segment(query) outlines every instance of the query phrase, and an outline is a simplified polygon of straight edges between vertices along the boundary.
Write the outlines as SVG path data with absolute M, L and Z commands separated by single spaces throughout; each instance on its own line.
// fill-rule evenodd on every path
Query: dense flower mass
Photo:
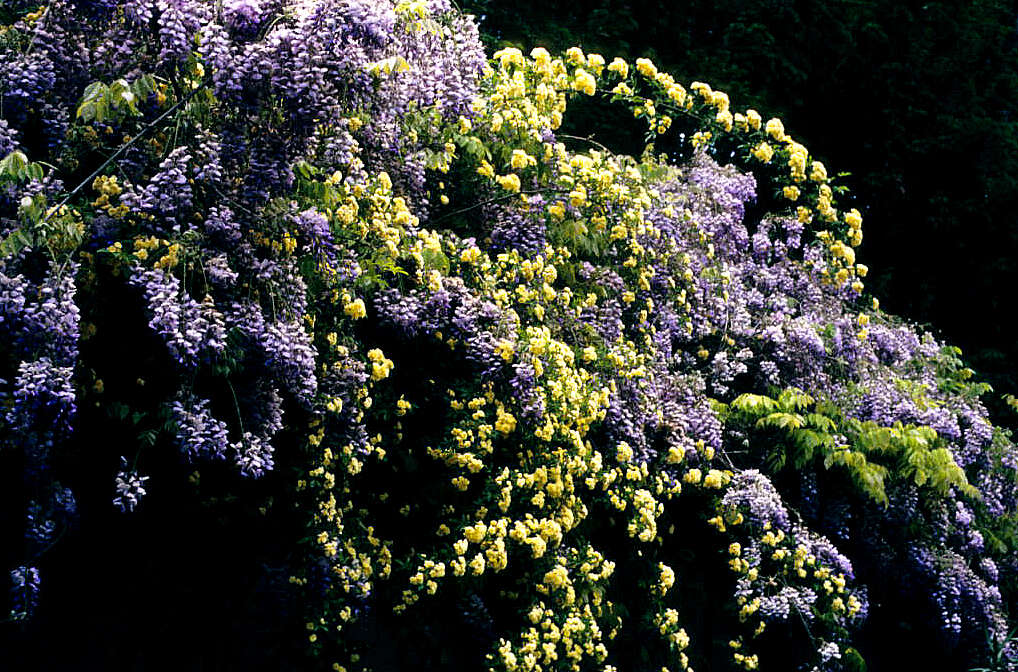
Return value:
M 11 565 L 10 617 L 25 622 L 48 596 L 40 561 L 77 515 L 75 491 L 101 489 L 109 506 L 135 516 L 175 478 L 159 470 L 169 453 L 192 469 L 219 468 L 230 502 L 273 471 L 292 484 L 272 497 L 306 524 L 287 588 L 300 594 L 308 649 L 334 671 L 385 667 L 393 653 L 367 644 L 384 636 L 457 648 L 456 629 L 471 634 L 453 656 L 465 669 L 516 670 L 743 669 L 857 670 L 880 650 L 866 650 L 867 617 L 906 619 L 952 660 L 1018 661 L 1008 630 L 1018 559 L 1016 449 L 1007 432 L 992 424 L 957 350 L 881 311 L 864 292 L 865 265 L 856 262 L 862 219 L 820 163 L 775 120 L 734 110 L 727 95 L 697 81 L 687 88 L 646 60 L 504 48 L 486 62 L 472 21 L 442 0 L 277 0 L 81 2 L 55 0 L 0 27 L 0 428 L 5 452 L 17 456 L 23 544 L 1 557 Z M 569 99 L 604 96 L 646 122 L 653 142 L 639 160 L 560 134 Z M 108 466 L 107 483 L 89 483 L 81 459 Z M 419 617 L 427 602 L 451 619 L 446 630 Z

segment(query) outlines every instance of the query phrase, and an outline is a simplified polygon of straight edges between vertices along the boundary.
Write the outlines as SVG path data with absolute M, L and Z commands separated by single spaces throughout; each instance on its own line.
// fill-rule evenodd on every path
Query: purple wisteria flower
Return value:
M 115 484 L 116 496 L 113 500 L 113 504 L 122 512 L 133 512 L 141 500 L 147 493 L 144 487 L 145 481 L 149 480 L 150 476 L 140 476 L 136 469 L 128 469 L 128 463 L 126 457 L 121 457 L 121 469 L 116 477 Z
M 741 512 L 749 523 L 762 527 L 766 524 L 780 530 L 789 530 L 789 519 L 787 509 L 779 494 L 768 477 L 756 470 L 743 470 L 734 477 L 722 500 L 724 506 L 734 508 Z
M 174 401 L 172 405 L 173 417 L 178 427 L 177 438 L 178 444 L 189 460 L 202 459 L 223 459 L 229 446 L 227 425 L 213 416 L 207 399 L 185 398 L 187 399 Z
M 17 621 L 30 619 L 38 604 L 40 585 L 40 577 L 39 570 L 35 567 L 21 566 L 9 572 L 12 584 L 10 589 L 11 601 L 10 619 Z

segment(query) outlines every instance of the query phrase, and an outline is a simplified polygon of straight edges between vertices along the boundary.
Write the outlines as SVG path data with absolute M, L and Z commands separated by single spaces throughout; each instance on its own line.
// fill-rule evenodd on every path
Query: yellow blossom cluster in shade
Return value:
M 751 639 L 760 636 L 766 628 L 765 622 L 758 614 L 760 599 L 753 594 L 762 594 L 779 586 L 796 586 L 810 589 L 817 596 L 814 606 L 818 613 L 824 613 L 843 625 L 857 616 L 863 606 L 859 598 L 848 586 L 850 580 L 842 573 L 827 566 L 792 535 L 774 527 L 768 522 L 752 526 L 744 525 L 744 517 L 737 508 L 724 508 L 719 505 L 714 516 L 708 522 L 737 541 L 732 541 L 728 546 L 729 568 L 744 581 L 743 588 L 750 596 L 740 595 L 736 600 L 739 607 L 739 618 L 746 630 L 746 637 Z M 737 667 L 748 670 L 758 669 L 759 657 L 747 651 L 744 637 L 731 641 L 732 657 Z M 745 554 L 745 545 L 753 544 L 759 551 L 749 555 Z
M 660 635 L 667 641 L 669 646 L 677 656 L 681 668 L 688 668 L 688 658 L 683 651 L 690 645 L 690 639 L 686 632 L 679 624 L 679 616 L 677 610 L 673 608 L 668 608 L 655 615 L 654 621 L 658 628 Z
M 78 209 L 64 205 L 50 206 L 45 213 L 46 220 L 49 224 L 45 244 L 52 254 L 65 253 L 78 248 L 83 238 L 85 231 L 85 224 Z
M 118 241 L 105 248 L 105 251 L 116 254 L 128 253 L 139 262 L 151 262 L 152 267 L 168 273 L 173 271 L 181 262 L 183 248 L 181 244 L 152 236 L 136 236 L 129 244 L 130 250 L 124 248 L 124 242 Z
M 329 417 L 317 417 L 308 426 L 307 444 L 317 455 L 314 467 L 297 484 L 298 491 L 310 491 L 316 500 L 311 529 L 315 529 L 314 542 L 330 569 L 332 585 L 339 602 L 335 622 L 309 622 L 309 630 L 341 632 L 353 615 L 349 604 L 371 594 L 374 581 L 387 579 L 392 571 L 391 541 L 383 540 L 370 520 L 368 511 L 356 502 L 351 487 L 371 461 L 386 459 L 381 434 L 370 438 L 364 450 L 357 450 L 350 444 L 337 445 L 326 430 Z M 326 399 L 324 404 L 332 417 L 341 416 L 348 421 L 361 423 L 372 407 L 372 393 L 375 384 L 386 379 L 392 371 L 393 363 L 378 347 L 358 356 L 347 344 L 341 343 L 336 331 L 319 332 L 319 352 L 323 373 L 356 370 L 371 371 L 351 402 L 344 404 L 341 398 Z M 342 324 L 334 324 L 319 326 L 342 331 Z M 404 400 L 396 405 L 405 413 L 409 406 Z M 299 584 L 307 580 L 294 575 L 290 581 Z
M 338 605 L 331 619 L 310 620 L 314 645 L 320 632 L 341 633 L 354 614 L 351 605 L 372 593 L 374 582 L 388 580 L 393 570 L 392 540 L 383 539 L 372 520 L 372 513 L 357 495 L 357 482 L 369 472 L 372 464 L 386 460 L 386 447 L 402 439 L 402 420 L 414 405 L 401 395 L 383 409 L 374 403 L 376 386 L 386 384 L 396 365 L 381 347 L 362 348 L 352 334 L 353 324 L 367 316 L 367 303 L 359 290 L 341 283 L 331 268 L 325 270 L 324 279 L 334 284 L 322 294 L 325 305 L 333 305 L 336 310 L 318 309 L 312 328 L 317 342 L 321 376 L 342 375 L 347 371 L 364 372 L 364 382 L 350 399 L 327 397 L 322 400 L 322 415 L 313 418 L 308 428 L 307 444 L 317 456 L 314 467 L 297 484 L 298 490 L 311 492 L 315 500 L 312 524 L 314 543 L 330 568 L 334 604 Z M 333 232 L 358 255 L 358 270 L 366 274 L 398 269 L 400 265 L 417 269 L 413 279 L 424 284 L 429 278 L 424 257 L 434 248 L 442 249 L 439 236 L 420 228 L 404 197 L 394 194 L 392 180 L 384 172 L 359 180 L 344 180 L 333 174 L 319 181 L 319 211 L 329 219 Z M 391 413 L 388 436 L 379 431 L 369 436 L 365 446 L 337 440 L 327 428 L 339 425 L 362 425 L 376 413 Z M 446 569 L 429 566 L 425 589 Z M 346 665 L 336 664 L 343 669 L 357 669 L 355 653 Z M 294 576 L 292 582 L 304 583 L 306 578 Z
M 580 608 L 570 608 L 564 612 L 549 608 L 540 600 L 529 610 L 528 617 L 531 624 L 521 636 L 522 645 L 516 646 L 504 639 L 500 640 L 496 652 L 487 656 L 491 666 L 515 672 L 538 672 L 542 670 L 561 668 L 568 669 L 580 669 L 580 665 L 587 660 L 603 661 L 608 653 L 603 634 L 591 605 L 587 604 Z
M 123 218 L 127 214 L 129 210 L 128 206 L 121 204 L 114 205 L 113 200 L 117 198 L 122 193 L 123 189 L 116 176 L 111 176 L 101 175 L 93 181 L 92 187 L 98 194 L 97 198 L 93 201 L 92 205 L 106 213 L 109 216 L 115 219 Z
M 451 422 L 447 442 L 442 447 L 429 447 L 426 452 L 451 470 L 450 485 L 455 492 L 481 488 L 492 493 L 495 506 L 482 506 L 468 515 L 469 523 L 442 522 L 435 535 L 450 538 L 446 551 L 421 558 L 417 571 L 409 577 L 398 612 L 437 592 L 444 581 L 502 572 L 512 563 L 539 561 L 562 548 L 563 539 L 586 519 L 590 497 L 603 498 L 630 517 L 629 534 L 642 542 L 660 541 L 655 521 L 664 509 L 661 501 L 681 492 L 681 488 L 652 473 L 647 462 L 633 463 L 631 450 L 620 444 L 614 461 L 607 460 L 585 439 L 590 428 L 602 418 L 615 381 L 600 389 L 593 387 L 598 369 L 605 368 L 619 378 L 640 378 L 647 375 L 643 349 L 649 345 L 624 341 L 575 346 L 556 338 L 549 326 L 538 326 L 553 311 L 578 316 L 584 307 L 597 303 L 597 295 L 580 296 L 559 284 L 558 265 L 568 265 L 571 254 L 567 247 L 548 247 L 543 254 L 527 260 L 514 251 L 491 258 L 471 245 L 459 251 L 451 240 L 442 240 L 438 233 L 423 233 L 419 236 L 434 253 L 441 252 L 460 267 L 461 278 L 469 266 L 475 285 L 505 310 L 532 324 L 498 341 L 498 352 L 506 362 L 529 364 L 541 383 L 539 403 L 546 411 L 543 422 L 522 432 L 513 407 L 519 400 L 497 398 L 489 385 L 476 396 L 462 399 L 452 388 L 446 391 Z M 611 576 L 611 565 L 590 547 L 577 575 L 560 559 L 532 586 L 537 593 L 566 608 L 575 605 L 577 581 L 588 592 Z M 578 656 L 603 657 L 596 644 L 557 652 L 545 641 L 538 656 L 534 628 L 530 628 L 501 659 L 523 665 Z M 630 250 L 637 228 L 645 236 L 646 223 L 634 224 L 633 238 L 624 223 L 614 237 L 622 254 L 631 257 L 633 292 L 647 289 L 645 270 Z M 505 450 L 516 451 L 516 463 L 493 473 L 486 468 L 486 461 L 505 455 Z M 593 174 L 597 158 L 582 156 L 568 166 Z M 731 474 L 711 470 L 707 487 L 719 487 Z M 674 574 L 662 568 L 659 591 L 662 596 L 674 580 Z M 442 278 L 422 283 L 429 291 L 441 291 Z M 594 604 L 594 615 L 603 618 L 612 605 Z M 435 565 L 450 568 L 439 577 L 430 572 Z M 555 633 L 553 620 L 543 630 Z M 462 537 L 449 533 L 459 528 Z M 453 350 L 457 343 L 445 340 Z
M 277 258 L 283 258 L 293 256 L 297 248 L 297 242 L 296 237 L 291 231 L 285 230 L 277 236 L 274 236 L 262 231 L 251 231 L 248 236 L 254 244 L 266 249 L 270 252 Z
M 354 179 L 337 174 L 315 181 L 316 206 L 329 220 L 337 239 L 355 252 L 359 271 L 368 279 L 389 272 L 426 298 L 444 291 L 452 280 L 493 301 L 505 314 L 494 349 L 505 366 L 528 366 L 537 380 L 536 397 L 525 401 L 542 409 L 539 421 L 529 421 L 523 401 L 490 384 L 439 387 L 444 424 L 440 437 L 418 446 L 402 427 L 430 400 L 415 398 L 394 387 L 392 373 L 401 366 L 399 358 L 357 341 L 355 324 L 368 316 L 368 294 L 328 273 L 324 298 L 335 310 L 322 310 L 313 326 L 323 374 L 362 371 L 364 383 L 351 398 L 325 398 L 307 433 L 316 462 L 297 487 L 315 500 L 312 539 L 334 576 L 329 617 L 310 622 L 313 631 L 343 632 L 358 598 L 367 597 L 378 580 L 396 584 L 395 614 L 412 613 L 419 602 L 441 596 L 449 582 L 480 584 L 520 575 L 511 592 L 526 608 L 516 633 L 505 633 L 487 659 L 492 670 L 580 670 L 603 665 L 623 622 L 606 589 L 615 578 L 615 562 L 587 540 L 583 531 L 595 507 L 618 517 L 628 537 L 646 551 L 650 579 L 644 586 L 655 630 L 670 653 L 673 669 L 687 669 L 690 640 L 672 603 L 676 572 L 656 555 L 667 534 L 659 523 L 670 503 L 685 492 L 717 503 L 734 474 L 715 463 L 714 450 L 697 439 L 689 454 L 674 446 L 650 463 L 624 442 L 599 450 L 591 437 L 621 381 L 653 382 L 653 334 L 624 335 L 612 342 L 559 330 L 604 299 L 576 280 L 576 252 L 603 255 L 619 273 L 624 284 L 620 297 L 641 323 L 656 309 L 648 291 L 662 264 L 667 264 L 676 307 L 690 310 L 682 285 L 695 279 L 683 255 L 650 252 L 640 241 L 663 236 L 645 216 L 652 204 L 698 228 L 680 200 L 657 191 L 646 173 L 676 170 L 647 158 L 643 163 L 598 151 L 577 152 L 544 138 L 561 125 L 569 95 L 595 95 L 599 90 L 629 99 L 657 133 L 667 132 L 673 114 L 697 114 L 704 120 L 703 145 L 720 133 L 740 134 L 758 162 L 787 164 L 781 192 L 802 221 L 844 222 L 848 239 L 820 230 L 831 253 L 831 282 L 865 275 L 852 250 L 862 236 L 859 212 L 837 213 L 826 170 L 789 136 L 779 120 L 764 121 L 754 110 L 732 114 L 727 95 L 697 81 L 687 90 L 644 58 L 630 64 L 571 48 L 561 59 L 537 48 L 528 56 L 511 47 L 497 52 L 485 73 L 484 95 L 473 103 L 475 117 L 457 121 L 454 139 L 440 138 L 444 158 L 434 168 L 443 174 L 457 162 L 489 181 L 494 191 L 522 208 L 539 208 L 554 236 L 541 253 L 525 257 L 514 250 L 493 255 L 453 234 L 424 228 L 385 173 Z M 377 492 L 369 502 L 357 483 L 386 466 L 392 450 L 409 451 L 443 469 L 440 506 L 429 543 L 408 550 L 383 534 L 382 513 L 397 493 Z M 821 567 L 778 538 L 772 559 L 790 580 L 813 579 L 832 586 L 828 608 L 849 615 L 860 607 L 852 594 L 843 599 L 845 577 L 815 574 Z M 760 571 L 747 565 L 734 535 L 743 519 L 737 512 L 719 512 L 707 522 L 728 538 L 731 569 L 756 580 Z M 338 441 L 330 426 L 370 426 L 364 446 Z M 453 358 L 462 355 L 461 343 L 438 332 L 433 337 Z M 738 603 L 741 619 L 753 626 L 757 604 Z M 739 665 L 752 670 L 758 658 L 739 650 Z M 713 258 L 711 240 L 700 234 L 707 258 Z M 488 153 L 456 151 L 475 142 Z M 397 512 L 406 518 L 414 507 L 404 503 Z M 718 293 L 723 295 L 725 278 L 717 272 Z M 539 183 L 541 200 L 529 192 Z M 601 82 L 615 77 L 614 90 Z

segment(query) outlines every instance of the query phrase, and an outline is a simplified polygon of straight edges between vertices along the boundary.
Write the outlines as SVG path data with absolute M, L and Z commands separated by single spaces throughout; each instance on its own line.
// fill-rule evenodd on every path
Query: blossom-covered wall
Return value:
M 178 667 L 359 669 L 622 670 L 884 669 L 916 657 L 960 670 L 979 663 L 1011 670 L 1018 655 L 1008 637 L 1015 575 L 1015 448 L 1007 432 L 992 425 L 957 350 L 879 309 L 856 257 L 863 220 L 846 193 L 785 127 L 698 81 L 686 87 L 645 59 L 505 49 L 485 58 L 473 20 L 445 2 L 197 0 L 55 1 L 39 7 L 15 3 L 0 36 L 0 463 L 3 551 L 11 589 L 2 636 L 24 669 L 62 663 L 118 669 L 159 664 L 158 632 L 180 638 Z M 631 158 L 560 130 L 570 99 L 604 97 L 647 124 L 647 151 Z M 49 650 L 38 646 L 92 606 L 100 617 L 82 627 L 106 643 Z M 192 609 L 205 627 L 190 629 L 177 616 Z M 232 624 L 216 638 L 211 613 Z

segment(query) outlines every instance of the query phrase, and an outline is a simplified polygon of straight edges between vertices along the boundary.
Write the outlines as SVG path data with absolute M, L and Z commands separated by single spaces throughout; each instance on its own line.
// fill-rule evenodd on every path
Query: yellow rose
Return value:
M 773 157 L 774 151 L 772 147 L 766 142 L 761 142 L 751 152 L 753 156 L 762 162 L 769 163 Z
M 638 72 L 648 78 L 654 79 L 658 73 L 656 66 L 649 59 L 643 58 L 639 58 L 636 62 Z
M 783 124 L 780 120 L 781 119 L 773 118 L 767 121 L 765 129 L 767 134 L 771 136 L 775 140 L 780 142 L 785 139 L 785 134 Z
M 609 71 L 617 73 L 620 77 L 625 78 L 628 76 L 629 67 L 627 61 L 617 57 L 607 66 Z

